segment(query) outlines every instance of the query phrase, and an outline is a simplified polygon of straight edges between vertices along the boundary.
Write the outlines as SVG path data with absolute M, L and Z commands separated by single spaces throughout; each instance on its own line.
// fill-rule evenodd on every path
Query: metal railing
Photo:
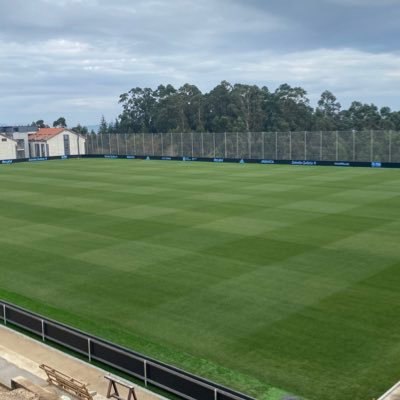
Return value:
M 145 385 L 151 384 L 184 399 L 195 400 L 254 400 L 254 398 L 213 382 L 151 358 L 118 345 L 27 310 L 0 299 L 0 320 L 6 325 L 15 325 L 40 337 L 42 341 L 48 341 L 56 343 L 87 357 L 89 362 L 95 360 L 143 381 Z

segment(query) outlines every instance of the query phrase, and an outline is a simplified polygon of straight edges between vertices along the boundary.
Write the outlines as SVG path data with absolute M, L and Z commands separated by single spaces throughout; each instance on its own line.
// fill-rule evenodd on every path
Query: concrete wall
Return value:
M 4 136 L 0 135 L 0 160 L 16 159 L 16 142 L 13 140 Z

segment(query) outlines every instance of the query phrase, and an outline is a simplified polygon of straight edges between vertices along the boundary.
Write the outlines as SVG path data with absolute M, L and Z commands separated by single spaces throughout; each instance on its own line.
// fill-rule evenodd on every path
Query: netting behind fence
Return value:
M 151 155 L 155 156 L 184 157 L 216 157 L 220 158 L 294 160 L 347 161 L 370 162 L 374 161 L 385 162 L 400 162 L 400 132 L 390 131 L 363 131 L 359 132 L 349 131 L 347 132 L 262 132 L 254 133 L 250 132 L 224 133 L 161 133 L 153 134 L 149 133 L 123 134 L 92 134 L 87 136 L 86 145 L 86 154 Z

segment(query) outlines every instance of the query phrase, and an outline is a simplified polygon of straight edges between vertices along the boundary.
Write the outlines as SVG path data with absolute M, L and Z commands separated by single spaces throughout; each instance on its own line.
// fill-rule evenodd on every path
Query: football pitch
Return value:
M 247 393 L 261 399 L 278 400 L 288 393 L 310 400 L 366 400 L 378 397 L 400 378 L 400 170 L 359 168 L 274 166 L 161 161 L 77 159 L 0 166 L 0 297 L 32 310 Z

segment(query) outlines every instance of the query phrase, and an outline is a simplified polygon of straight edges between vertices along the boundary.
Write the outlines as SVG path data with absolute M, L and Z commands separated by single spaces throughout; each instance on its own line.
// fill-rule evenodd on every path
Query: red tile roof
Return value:
M 45 141 L 53 137 L 66 130 L 68 130 L 65 128 L 40 128 L 36 133 L 30 134 L 28 136 L 29 140 L 34 141 Z

